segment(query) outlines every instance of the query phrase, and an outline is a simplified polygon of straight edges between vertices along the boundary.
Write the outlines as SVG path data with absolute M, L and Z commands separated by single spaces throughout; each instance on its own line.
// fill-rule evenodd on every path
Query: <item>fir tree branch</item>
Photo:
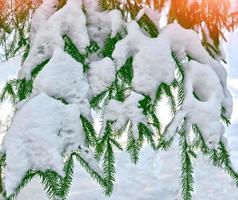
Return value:
M 109 137 L 107 140 L 106 147 L 107 145 L 106 150 L 104 154 L 103 162 L 104 178 L 104 186 L 105 194 L 110 196 L 112 194 L 114 181 L 115 181 L 115 166 L 114 168 L 115 162 L 114 154 L 111 143 Z
M 182 127 L 180 131 L 181 136 L 180 137 L 181 156 L 182 173 L 181 174 L 181 186 L 182 184 L 181 194 L 183 198 L 183 200 L 192 200 L 193 184 L 193 168 L 192 163 L 189 152 L 188 151 L 188 147 L 187 143 L 186 138 L 184 127 Z
M 137 163 L 139 159 L 140 150 L 141 146 L 138 140 L 134 139 L 133 134 L 132 136 L 132 131 L 130 130 L 128 135 L 127 148 L 127 152 L 129 153 L 131 161 L 135 164 L 137 164 Z
M 122 35 L 118 34 L 116 36 L 112 38 L 109 36 L 105 41 L 104 47 L 103 48 L 100 53 L 104 56 L 102 57 L 108 57 L 112 58 L 112 54 L 115 48 L 116 43 L 123 38 L 120 36 Z
M 93 126 L 86 118 L 81 115 L 80 117 L 83 128 L 85 135 L 85 139 L 87 146 L 95 147 L 97 143 L 97 138 L 96 133 Z
M 76 158 L 84 168 L 94 180 L 96 180 L 103 188 L 104 186 L 104 181 L 103 177 L 100 176 L 102 175 L 100 175 L 90 167 L 88 163 L 81 157 L 79 153 L 74 154 L 76 155 Z

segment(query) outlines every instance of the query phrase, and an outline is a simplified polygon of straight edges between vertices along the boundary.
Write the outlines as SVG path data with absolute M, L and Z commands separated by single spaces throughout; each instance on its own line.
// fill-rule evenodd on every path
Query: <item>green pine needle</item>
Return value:
M 127 152 L 129 153 L 131 161 L 135 164 L 137 164 L 139 160 L 140 150 L 141 146 L 138 140 L 134 139 L 134 138 L 131 131 L 130 130 L 128 137 L 127 148 Z
M 193 184 L 193 168 L 192 163 L 189 152 L 188 151 L 188 146 L 186 141 L 186 137 L 185 135 L 181 135 L 180 139 L 181 153 L 181 164 L 182 168 L 181 179 L 181 184 L 182 186 L 181 193 L 183 200 L 192 200 Z
M 116 43 L 123 38 L 120 36 L 122 35 L 118 34 L 116 36 L 112 38 L 109 36 L 105 41 L 105 43 L 103 49 L 101 51 L 101 55 L 102 53 L 103 57 L 108 57 L 112 58 L 112 54 L 115 48 Z
M 109 196 L 112 194 L 114 181 L 115 181 L 115 159 L 113 149 L 111 144 L 109 138 L 108 138 L 106 146 L 106 150 L 104 154 L 103 162 L 104 180 L 104 186 L 105 194 Z
M 92 124 L 90 121 L 81 115 L 80 117 L 83 128 L 85 135 L 85 139 L 87 146 L 94 147 L 96 146 L 97 142 L 97 138 L 96 133 Z

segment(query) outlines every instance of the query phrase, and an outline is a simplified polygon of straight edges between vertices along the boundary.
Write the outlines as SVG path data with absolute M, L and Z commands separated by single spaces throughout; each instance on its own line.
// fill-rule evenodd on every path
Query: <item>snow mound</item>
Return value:
M 39 94 L 41 92 L 46 92 L 49 96 L 57 98 L 62 98 L 68 103 L 73 103 L 78 105 L 81 114 L 86 117 L 91 118 L 91 113 L 89 101 L 91 94 L 89 87 L 88 82 L 83 72 L 83 66 L 78 62 L 74 60 L 71 56 L 67 54 L 61 49 L 56 49 L 53 54 L 52 58 L 50 60 L 42 70 L 37 76 L 34 81 L 33 86 L 33 95 Z
M 115 66 L 113 62 L 110 58 L 107 57 L 103 59 L 98 61 L 92 62 L 90 64 L 90 68 L 88 74 L 88 76 L 90 87 L 92 90 L 94 96 L 95 96 L 100 93 L 107 89 L 115 79 L 116 71 Z
M 185 98 L 181 109 L 175 115 L 172 121 L 169 125 L 165 133 L 166 137 L 169 139 L 174 135 L 182 120 L 186 117 L 186 123 L 185 128 L 188 134 L 190 133 L 193 124 L 197 125 L 207 145 L 212 148 L 216 148 L 225 130 L 223 125 L 220 120 L 221 110 L 221 105 L 224 99 L 223 90 L 221 84 L 217 75 L 214 71 L 209 65 L 201 64 L 195 61 L 191 61 L 188 63 L 184 64 L 185 76 L 184 82 Z M 193 95 L 196 94 L 196 97 Z
M 167 25 L 161 32 L 160 35 L 166 37 L 170 40 L 171 44 L 171 49 L 175 52 L 177 57 L 182 61 L 188 60 L 187 59 L 187 55 L 188 55 L 194 60 L 199 62 L 200 63 L 205 64 L 209 64 L 216 73 L 219 78 L 220 81 L 223 88 L 223 92 L 225 96 L 223 100 L 222 105 L 225 109 L 225 113 L 224 114 L 227 118 L 231 118 L 233 104 L 232 97 L 227 87 L 227 73 L 223 65 L 211 57 L 201 44 L 201 41 L 198 34 L 194 31 L 189 29 L 185 29 L 178 24 L 175 23 Z
M 123 103 L 115 100 L 110 100 L 108 104 L 106 106 L 104 112 L 103 121 L 104 127 L 109 119 L 111 121 L 115 121 L 113 124 L 113 128 L 117 130 L 121 129 L 129 120 L 132 124 L 132 132 L 135 139 L 138 139 L 139 135 L 138 127 L 139 123 L 142 123 L 146 124 L 147 120 L 143 113 L 142 109 L 137 106 L 140 106 L 138 102 L 144 99 L 144 96 L 140 94 L 134 92 L 130 92 L 132 93 L 127 97 Z
M 16 112 L 11 125 L 3 141 L 3 147 L 6 154 L 5 185 L 6 190 L 8 195 L 12 194 L 28 170 L 33 169 L 37 169 L 42 170 L 51 169 L 57 172 L 61 175 L 63 175 L 63 169 L 64 163 L 61 156 L 63 152 L 67 155 L 76 150 L 79 145 L 83 145 L 84 141 L 81 124 L 79 119 L 80 113 L 76 105 L 66 105 L 50 97 L 43 93 L 42 93 L 32 98 L 27 102 Z
M 41 25 L 45 23 L 50 16 L 56 11 L 56 7 L 58 2 L 58 0 L 44 0 L 41 5 L 37 8 L 31 20 L 31 30 L 30 34 L 31 44 L 33 44 L 35 37 L 37 33 L 37 32 L 41 26 Z
M 136 92 L 145 94 L 154 97 L 156 93 L 157 89 L 162 82 L 169 84 L 174 80 L 175 63 L 174 65 L 171 55 L 170 40 L 165 37 L 150 38 L 143 34 L 139 26 L 135 21 L 131 21 L 127 27 L 128 35 L 117 43 L 114 51 L 112 55 L 119 69 L 125 62 L 128 57 L 133 56 L 133 70 L 134 74 L 132 82 L 133 88 Z
M 62 36 L 66 35 L 70 37 L 77 48 L 80 52 L 85 52 L 85 48 L 89 45 L 89 39 L 86 26 L 86 19 L 81 7 L 83 6 L 81 0 L 68 0 L 66 4 L 63 8 L 59 10 L 49 17 L 47 21 L 43 24 L 39 23 L 39 27 L 36 35 L 34 39 L 28 56 L 23 64 L 22 68 L 18 74 L 19 79 L 30 79 L 32 70 L 39 64 L 51 57 L 55 49 L 59 48 L 63 49 L 64 43 Z M 40 10 L 36 13 L 39 15 Z
M 116 34 L 121 32 L 124 26 L 124 21 L 122 17 L 122 15 L 120 11 L 115 9 L 110 11 L 101 11 L 98 6 L 98 1 L 86 0 L 83 1 L 83 2 L 85 9 L 87 13 L 87 26 L 90 39 L 97 42 L 100 47 L 102 47 L 106 38 L 111 36 L 112 37 L 116 36 Z

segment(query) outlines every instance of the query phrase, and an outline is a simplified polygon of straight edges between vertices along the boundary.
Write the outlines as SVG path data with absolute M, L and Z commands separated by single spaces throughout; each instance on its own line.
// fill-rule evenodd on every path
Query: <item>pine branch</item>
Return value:
M 84 72 L 85 72 L 89 69 L 89 65 L 88 62 L 87 57 L 79 52 L 77 48 L 72 41 L 66 34 L 64 37 L 63 35 L 63 38 L 65 42 L 64 50 L 73 57 L 76 61 L 81 63 L 82 65 L 83 63 Z
M 104 186 L 105 194 L 110 196 L 112 194 L 114 181 L 115 181 L 115 166 L 114 168 L 115 162 L 114 153 L 112 147 L 111 142 L 110 144 L 110 139 L 108 138 L 106 146 L 107 146 L 106 149 L 104 156 L 103 161 L 104 178 Z
M 143 110 L 144 115 L 146 116 L 149 121 L 149 124 L 153 126 L 158 134 L 158 135 L 161 139 L 162 135 L 161 130 L 161 125 L 159 120 L 156 115 L 156 103 L 152 103 L 152 101 L 150 97 L 149 96 L 145 96 L 145 98 L 139 102 L 140 108 L 144 109 Z
M 112 54 L 115 48 L 116 43 L 123 38 L 120 36 L 122 35 L 118 34 L 116 36 L 112 38 L 109 36 L 105 41 L 104 47 L 103 48 L 100 53 L 104 56 L 102 57 L 108 57 L 112 58 Z
M 193 168 L 192 163 L 189 152 L 188 151 L 188 147 L 185 134 L 186 134 L 182 127 L 180 139 L 181 153 L 182 172 L 181 175 L 181 183 L 182 187 L 181 194 L 183 198 L 183 200 L 192 200 L 193 184 Z
M 222 107 L 221 112 L 221 120 L 228 126 L 231 124 L 230 119 L 228 119 L 225 115 L 225 109 L 226 108 Z
M 139 162 L 139 158 L 140 150 L 141 146 L 138 140 L 135 140 L 132 134 L 131 130 L 130 130 L 128 135 L 127 148 L 127 152 L 129 153 L 131 161 L 135 164 L 137 164 L 138 160 Z
M 37 173 L 39 172 L 35 171 L 29 170 L 31 171 L 28 171 L 24 177 L 21 182 L 16 189 L 14 194 L 13 194 L 9 196 L 8 197 L 5 190 L 3 193 L 4 200 L 12 200 L 16 199 L 17 196 L 24 187 L 34 178 L 39 174 Z
M 64 200 L 64 198 L 61 198 L 60 193 L 61 193 L 60 182 L 62 177 L 55 172 L 50 170 L 43 171 L 45 172 L 39 171 L 38 173 L 42 180 L 42 182 L 44 189 L 46 192 L 48 197 L 53 200 L 55 199 Z
M 93 126 L 86 118 L 81 115 L 80 117 L 83 128 L 85 135 L 85 139 L 87 146 L 95 147 L 97 143 L 97 140 L 96 133 Z
M 1 172 L 3 172 L 3 168 L 5 167 L 6 156 L 7 155 L 3 154 L 4 155 L 0 154 L 0 194 L 2 194 L 4 189 L 3 186 L 3 175 L 2 177 L 3 173 Z
M 1 93 L 0 96 L 0 102 L 2 102 L 7 98 L 8 98 L 13 102 L 11 103 L 15 103 L 17 98 L 17 97 L 16 93 L 14 89 L 14 85 L 15 85 L 17 81 L 16 79 L 11 79 L 13 80 L 8 81 L 3 88 Z
M 132 58 L 128 58 L 126 62 L 118 71 L 116 75 L 116 78 L 108 88 L 108 89 L 97 95 L 98 96 L 93 97 L 91 101 L 90 100 L 90 105 L 94 108 L 100 109 L 101 110 L 104 105 L 111 99 L 115 99 L 122 102 L 125 100 L 125 93 L 130 87 L 133 75 L 132 63 L 133 59 Z
M 65 176 L 62 178 L 59 192 L 59 196 L 63 199 L 67 199 L 66 198 L 68 194 L 73 180 L 74 170 L 74 154 L 72 154 L 66 162 L 64 166 L 64 170 Z
M 150 19 L 145 13 L 140 19 L 138 22 L 138 23 L 142 29 L 144 29 L 150 36 L 154 38 L 158 36 L 159 32 L 159 31 L 156 25 Z M 128 10 L 132 19 L 135 19 L 137 15 L 142 8 L 142 6 L 137 4 L 135 1 L 134 4 L 130 1 L 127 1 Z
M 144 139 L 143 140 L 143 136 L 145 137 L 148 143 L 154 150 L 157 148 L 155 141 L 153 137 L 154 135 L 152 131 L 145 125 L 141 123 L 140 123 L 138 127 L 139 131 L 139 142 L 141 143 L 140 146 L 141 147 L 143 143 Z
M 91 107 L 94 108 L 100 109 L 101 107 L 105 105 L 105 101 L 108 100 L 108 92 L 107 90 L 103 92 L 92 98 L 90 102 Z
M 103 188 L 104 186 L 104 181 L 103 177 L 93 170 L 89 165 L 80 155 L 80 154 L 77 153 L 76 156 L 76 158 L 84 168 L 94 180 L 96 180 Z
M 228 152 L 224 143 L 220 141 L 219 146 L 220 152 L 220 156 L 219 158 L 220 162 L 220 166 L 223 166 L 224 170 L 232 177 L 237 188 L 238 186 L 238 173 L 233 169 L 232 164 L 230 158 L 229 152 Z
M 228 175 L 230 175 L 233 180 L 237 188 L 238 186 L 238 173 L 233 169 L 229 153 L 226 148 L 225 144 L 221 141 L 219 143 L 219 148 L 217 149 L 209 149 L 205 143 L 201 133 L 196 125 L 194 125 L 193 130 L 199 135 L 200 139 L 202 152 L 205 154 L 203 155 L 209 155 L 209 158 L 215 166 L 219 167 L 226 171 Z
M 121 149 L 120 145 L 118 146 L 119 143 L 115 142 L 112 134 L 111 123 L 113 122 L 108 121 L 105 129 L 104 134 L 99 144 L 103 145 L 101 147 L 97 145 L 97 153 L 99 156 L 103 156 L 103 161 L 104 181 L 104 188 L 105 194 L 110 196 L 112 194 L 114 181 L 115 181 L 115 159 L 113 150 L 113 146 L 114 144 L 117 148 Z

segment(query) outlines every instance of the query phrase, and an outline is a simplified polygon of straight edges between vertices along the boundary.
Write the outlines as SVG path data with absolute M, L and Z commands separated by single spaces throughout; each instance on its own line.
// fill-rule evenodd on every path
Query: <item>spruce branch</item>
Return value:
M 4 154 L 0 154 L 0 194 L 2 194 L 4 190 L 3 183 L 3 168 L 5 167 L 6 155 Z
M 122 37 L 120 34 L 117 34 L 116 36 L 112 38 L 109 35 L 105 41 L 104 47 L 102 49 L 100 53 L 104 56 L 102 57 L 108 57 L 112 58 L 112 54 L 115 48 L 116 43 L 123 38 Z
M 93 100 L 90 101 L 90 105 L 94 108 L 101 110 L 104 105 L 106 105 L 107 102 L 112 99 L 115 99 L 122 102 L 124 101 L 126 97 L 125 93 L 130 89 L 131 89 L 131 83 L 133 75 L 132 63 L 133 59 L 131 57 L 129 58 L 128 58 L 124 65 L 117 71 L 116 78 L 108 88 L 107 90 L 106 90 L 91 99 Z
M 95 147 L 97 143 L 97 138 L 96 133 L 93 126 L 91 122 L 81 115 L 80 117 L 83 128 L 85 134 L 85 138 L 86 144 L 88 147 Z
M 144 137 L 146 139 L 148 143 L 154 150 L 158 148 L 157 147 L 154 137 L 154 134 L 147 126 L 142 123 L 141 122 L 138 126 L 139 132 L 139 142 L 141 143 L 140 145 L 141 147 L 144 141 Z
M 225 145 L 222 141 L 219 142 L 219 146 L 218 149 L 209 149 L 205 143 L 204 139 L 200 131 L 196 125 L 195 126 L 194 124 L 193 129 L 199 136 L 200 138 L 201 149 L 204 155 L 208 155 L 210 160 L 211 160 L 214 165 L 222 169 L 233 179 L 236 186 L 237 188 L 238 186 L 238 173 L 233 169 L 229 153 Z
M 183 200 L 192 200 L 193 184 L 193 172 L 192 159 L 191 161 L 188 145 L 186 139 L 186 137 L 184 127 L 182 127 L 180 131 L 180 138 L 181 156 L 181 164 L 182 168 L 181 177 L 181 186 L 182 184 L 181 194 L 183 198 Z
M 106 150 L 104 154 L 103 162 L 104 178 L 104 186 L 105 194 L 110 196 L 112 194 L 114 181 L 115 181 L 115 166 L 114 168 L 115 163 L 115 159 L 113 150 L 112 146 L 110 142 L 110 140 L 108 137 L 106 144 Z
M 66 35 L 63 36 L 63 37 L 65 44 L 64 43 L 64 48 L 65 52 L 66 52 L 73 57 L 76 61 L 81 63 L 83 66 L 84 72 L 86 72 L 89 68 L 88 60 L 86 55 L 84 55 L 81 53 L 79 51 L 70 38 Z M 89 48 L 90 50 L 90 47 Z
M 138 160 L 139 162 L 139 158 L 140 150 L 141 146 L 138 140 L 135 139 L 132 134 L 131 130 L 130 130 L 128 135 L 127 148 L 127 152 L 129 153 L 131 161 L 135 164 L 137 164 Z
M 64 167 L 64 171 L 65 175 L 61 180 L 60 188 L 59 192 L 59 196 L 63 199 L 67 199 L 66 198 L 68 194 L 72 183 L 74 172 L 74 154 L 72 154 L 65 163 Z
M 103 161 L 104 181 L 104 188 L 105 194 L 110 196 L 112 194 L 114 181 L 115 181 L 115 158 L 114 154 L 113 147 L 114 146 L 120 149 L 122 149 L 118 142 L 113 138 L 113 132 L 111 126 L 112 122 L 110 121 L 108 121 L 106 125 L 106 127 L 104 131 L 104 134 L 99 144 L 103 146 L 99 147 L 98 145 L 97 149 L 99 157 L 101 156 L 103 157 Z
M 15 190 L 15 193 L 9 196 L 7 195 L 6 191 L 3 191 L 3 194 L 4 200 L 12 200 L 16 199 L 17 196 L 24 187 L 34 178 L 38 175 L 38 172 L 36 171 L 31 170 L 29 171 L 28 171 L 24 177 L 21 182 Z
M 84 168 L 94 180 L 96 180 L 103 188 L 104 186 L 104 180 L 102 176 L 100 175 L 90 167 L 90 166 L 80 155 L 80 153 L 76 153 L 75 156 L 76 154 L 76 158 Z

